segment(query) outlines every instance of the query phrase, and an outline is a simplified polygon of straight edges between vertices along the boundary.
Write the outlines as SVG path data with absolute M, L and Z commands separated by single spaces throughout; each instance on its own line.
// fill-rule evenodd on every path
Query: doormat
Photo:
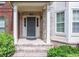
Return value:
M 27 40 L 36 40 L 36 38 L 27 38 Z

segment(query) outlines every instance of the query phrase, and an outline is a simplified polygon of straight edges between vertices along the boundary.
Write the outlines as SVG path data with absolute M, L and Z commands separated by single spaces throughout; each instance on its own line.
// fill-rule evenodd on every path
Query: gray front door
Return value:
M 27 17 L 27 37 L 35 37 L 36 26 L 35 25 L 35 17 Z

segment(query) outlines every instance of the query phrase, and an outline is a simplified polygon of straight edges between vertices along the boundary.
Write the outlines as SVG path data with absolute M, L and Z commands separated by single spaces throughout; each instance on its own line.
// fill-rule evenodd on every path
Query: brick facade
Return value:
M 9 2 L 6 2 L 0 5 L 0 18 L 2 15 L 5 19 L 6 21 L 6 32 L 11 33 L 12 33 L 13 30 L 13 26 L 12 17 L 13 19 L 12 14 L 12 8 Z

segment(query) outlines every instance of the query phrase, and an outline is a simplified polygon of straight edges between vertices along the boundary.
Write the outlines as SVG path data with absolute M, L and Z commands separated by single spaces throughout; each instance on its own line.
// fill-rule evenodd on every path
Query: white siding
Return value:
M 55 12 L 57 12 L 61 11 L 65 9 L 65 3 L 67 2 L 54 2 L 54 8 Z
M 71 43 L 79 43 L 79 33 L 72 33 L 72 24 L 73 16 L 73 12 L 72 14 L 73 9 L 78 9 L 79 11 L 79 2 L 53 2 L 51 8 L 51 40 L 55 40 L 60 41 Z M 55 24 L 56 20 L 56 13 L 58 12 L 62 12 L 60 11 L 65 11 L 65 33 L 60 33 L 62 34 L 56 33 L 55 29 L 56 31 L 56 24 L 55 26 L 56 22 Z
M 79 8 L 79 2 L 69 2 L 70 8 Z
M 56 33 L 56 24 L 55 26 L 56 22 L 55 24 L 56 20 L 56 13 L 58 12 L 65 11 L 66 7 L 66 2 L 53 2 L 51 8 L 51 34 L 50 32 L 51 36 L 51 40 L 64 41 L 66 41 L 66 37 L 65 33 L 59 33 L 61 34 Z

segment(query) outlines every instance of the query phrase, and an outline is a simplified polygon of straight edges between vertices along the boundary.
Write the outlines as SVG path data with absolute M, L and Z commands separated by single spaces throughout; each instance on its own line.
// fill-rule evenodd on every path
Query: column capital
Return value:
M 16 11 L 17 11 L 17 5 L 14 5 L 13 3 L 13 10 Z
M 47 10 L 49 11 L 53 8 L 50 3 L 48 4 L 47 5 Z

